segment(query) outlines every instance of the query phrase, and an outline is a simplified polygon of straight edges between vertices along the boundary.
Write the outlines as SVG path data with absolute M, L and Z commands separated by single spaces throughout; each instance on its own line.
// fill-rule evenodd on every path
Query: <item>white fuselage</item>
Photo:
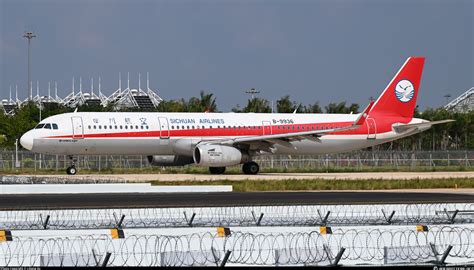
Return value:
M 21 142 L 24 147 L 35 152 L 51 154 L 78 155 L 175 155 L 192 156 L 194 147 L 202 141 L 220 140 L 224 138 L 233 138 L 329 129 L 347 126 L 357 119 L 360 114 L 275 114 L 253 113 L 129 113 L 117 112 L 104 113 L 92 112 L 77 112 L 55 115 L 43 120 L 37 128 L 29 131 L 21 138 Z M 324 135 L 317 141 L 305 139 L 291 142 L 294 148 L 275 146 L 274 154 L 315 154 L 344 152 L 368 147 L 390 141 L 419 132 L 397 133 L 392 129 L 392 123 L 368 118 L 366 123 L 357 129 Z M 424 120 L 414 118 L 409 123 L 420 123 Z

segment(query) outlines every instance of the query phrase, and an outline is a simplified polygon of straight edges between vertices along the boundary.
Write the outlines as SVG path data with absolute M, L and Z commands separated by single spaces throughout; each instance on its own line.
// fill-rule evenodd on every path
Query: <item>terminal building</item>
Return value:
M 112 106 L 114 110 L 120 110 L 126 108 L 136 108 L 145 111 L 150 111 L 157 107 L 163 99 L 154 90 L 150 89 L 148 72 L 147 77 L 146 89 L 141 89 L 141 77 L 139 73 L 138 88 L 131 88 L 129 75 L 127 75 L 127 88 L 122 89 L 121 75 L 119 73 L 119 88 L 113 92 L 110 96 L 106 96 L 101 90 L 101 81 L 99 76 L 98 89 L 95 93 L 93 77 L 91 81 L 90 89 L 83 90 L 82 83 L 82 78 L 79 79 L 79 91 L 75 90 L 75 78 L 72 79 L 72 87 L 69 94 L 62 98 L 58 96 L 58 92 L 57 83 L 54 83 L 54 95 L 51 94 L 51 83 L 48 83 L 48 95 L 44 96 L 40 95 L 40 89 L 39 82 L 36 82 L 36 95 L 32 97 L 32 101 L 41 109 L 47 104 L 59 104 L 71 108 L 76 108 L 83 105 L 96 106 Z M 7 115 L 13 115 L 16 108 L 20 107 L 28 102 L 28 99 L 22 100 L 18 100 L 18 87 L 15 88 L 15 99 L 12 98 L 12 90 L 10 86 L 10 94 L 9 99 L 2 99 L 0 105 L 0 109 Z
M 474 87 L 473 87 L 468 90 L 447 104 L 443 107 L 447 110 L 460 113 L 466 113 L 470 111 L 474 110 Z

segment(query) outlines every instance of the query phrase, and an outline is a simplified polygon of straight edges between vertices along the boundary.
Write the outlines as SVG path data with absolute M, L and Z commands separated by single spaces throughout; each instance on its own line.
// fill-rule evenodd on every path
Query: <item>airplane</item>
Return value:
M 432 125 L 450 122 L 454 120 L 429 121 L 413 117 L 424 64 L 425 57 L 409 57 L 384 90 L 376 101 L 372 101 L 360 114 L 349 114 L 227 113 L 169 113 L 147 112 L 76 112 L 54 115 L 43 120 L 33 129 L 28 131 L 19 140 L 23 147 L 36 153 L 68 155 L 72 165 L 66 169 L 67 174 L 74 175 L 77 171 L 75 164 L 78 155 L 146 155 L 151 166 L 180 166 L 191 164 L 208 168 L 211 174 L 221 174 L 225 172 L 226 167 L 242 164 L 242 171 L 246 174 L 257 174 L 260 169 L 254 158 L 259 155 L 272 154 L 309 154 L 338 153 L 361 149 L 381 144 L 415 134 L 429 129 Z

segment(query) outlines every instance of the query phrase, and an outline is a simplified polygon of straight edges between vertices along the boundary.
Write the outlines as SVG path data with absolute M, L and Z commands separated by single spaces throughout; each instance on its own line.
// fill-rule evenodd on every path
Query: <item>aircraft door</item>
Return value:
M 376 139 L 376 132 L 377 134 L 376 124 L 375 120 L 372 118 L 368 117 L 366 120 L 368 129 L 368 134 L 367 139 Z
M 83 124 L 82 117 L 75 116 L 71 117 L 71 118 L 73 130 L 73 139 L 83 139 L 84 137 L 83 128 Z
M 170 135 L 169 134 L 169 128 L 168 119 L 165 117 L 160 117 L 158 118 L 160 129 L 160 139 L 169 139 Z
M 262 121 L 262 135 L 271 135 L 272 133 L 272 126 L 270 121 Z

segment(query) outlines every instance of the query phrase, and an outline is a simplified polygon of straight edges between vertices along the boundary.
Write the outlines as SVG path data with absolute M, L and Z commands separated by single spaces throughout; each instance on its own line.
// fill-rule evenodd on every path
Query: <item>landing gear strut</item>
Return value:
M 75 175 L 77 173 L 77 169 L 75 168 L 75 164 L 76 160 L 73 156 L 69 156 L 69 158 L 71 161 L 71 166 L 70 166 L 66 169 L 66 173 L 69 175 Z
M 209 170 L 211 174 L 223 174 L 225 172 L 226 168 L 227 167 L 209 167 Z
M 255 162 L 251 161 L 243 164 L 242 169 L 245 174 L 257 174 L 259 171 L 259 165 Z

